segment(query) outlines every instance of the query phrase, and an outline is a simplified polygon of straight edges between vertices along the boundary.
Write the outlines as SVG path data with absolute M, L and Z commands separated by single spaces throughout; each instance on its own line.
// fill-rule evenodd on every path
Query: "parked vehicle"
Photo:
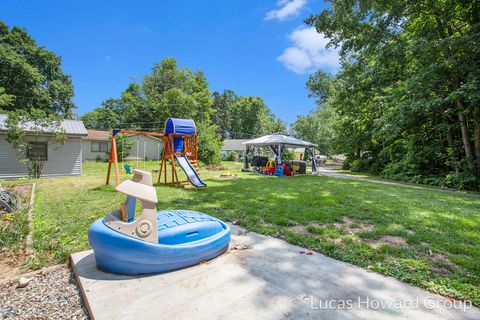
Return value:
M 317 165 L 325 163 L 327 160 L 327 156 L 325 155 L 315 155 L 315 161 Z

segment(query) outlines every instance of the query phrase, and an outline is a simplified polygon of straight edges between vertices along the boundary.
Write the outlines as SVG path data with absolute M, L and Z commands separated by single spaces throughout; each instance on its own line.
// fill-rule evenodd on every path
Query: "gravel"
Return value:
M 75 277 L 67 266 L 62 267 L 50 272 L 42 272 L 33 276 L 26 287 L 17 289 L 18 281 L 3 282 L 0 286 L 0 319 L 88 319 L 88 313 L 82 301 L 79 289 L 76 283 Z

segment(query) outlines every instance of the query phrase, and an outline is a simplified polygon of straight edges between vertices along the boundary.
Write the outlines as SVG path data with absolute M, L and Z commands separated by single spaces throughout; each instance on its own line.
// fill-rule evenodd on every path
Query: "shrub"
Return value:
M 441 186 L 466 190 L 480 190 L 480 179 L 474 176 L 469 172 L 456 172 L 454 173 L 449 173 L 443 180 L 443 185 Z
M 217 129 L 216 126 L 209 125 L 202 122 L 197 123 L 198 141 L 198 156 L 199 160 L 203 161 L 207 165 L 216 165 L 221 163 L 221 155 L 220 151 L 222 146 L 222 141 L 220 136 L 216 132 Z
M 354 159 L 356 160 L 352 160 L 349 164 L 349 169 L 354 172 L 367 172 L 370 166 L 370 161 L 366 159 Z
M 225 157 L 224 159 L 227 161 L 233 161 L 237 162 L 240 161 L 240 155 L 235 151 L 229 151 Z
M 289 161 L 295 160 L 295 156 L 296 156 L 295 152 L 287 149 L 282 153 L 281 158 L 282 160 Z
M 381 176 L 388 179 L 404 181 L 415 182 L 412 180 L 418 180 L 419 175 L 414 165 L 410 163 L 402 162 L 393 162 L 395 163 L 390 163 L 386 165 L 381 173 Z

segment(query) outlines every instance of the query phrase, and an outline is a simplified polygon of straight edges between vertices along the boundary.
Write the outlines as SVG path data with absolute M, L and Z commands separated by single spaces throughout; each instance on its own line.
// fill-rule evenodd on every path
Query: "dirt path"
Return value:
M 433 188 L 421 186 L 392 182 L 384 180 L 378 179 L 367 178 L 348 174 L 343 173 L 339 173 L 334 170 L 341 167 L 335 166 L 320 166 L 317 170 L 318 173 L 322 175 L 335 178 L 351 180 L 364 181 L 375 183 L 385 184 L 386 185 L 390 185 L 407 188 L 436 191 L 440 192 L 449 193 L 471 197 L 480 197 L 480 194 L 476 194 L 463 192 L 459 191 L 447 190 Z

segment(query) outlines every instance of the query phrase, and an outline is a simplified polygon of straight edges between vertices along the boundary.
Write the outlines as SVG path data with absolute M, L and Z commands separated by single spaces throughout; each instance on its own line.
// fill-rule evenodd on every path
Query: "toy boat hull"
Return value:
M 143 274 L 164 272 L 194 265 L 204 261 L 212 259 L 226 251 L 229 244 L 231 233 L 230 228 L 222 221 L 199 212 L 180 210 L 171 210 L 157 212 L 158 234 L 158 244 L 149 243 L 118 232 L 105 225 L 102 218 L 91 224 L 88 235 L 90 244 L 93 249 L 97 264 L 101 268 L 114 273 L 131 274 Z

